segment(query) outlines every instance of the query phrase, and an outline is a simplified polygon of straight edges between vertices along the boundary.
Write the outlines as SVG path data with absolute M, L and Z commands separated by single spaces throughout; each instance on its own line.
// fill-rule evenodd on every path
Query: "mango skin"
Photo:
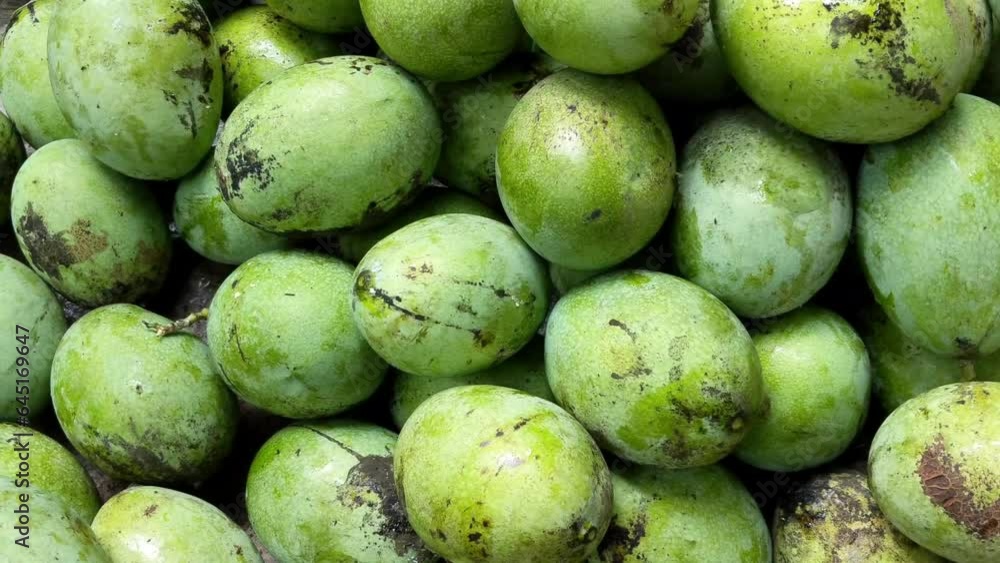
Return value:
M 18 400 L 20 396 L 15 381 L 24 373 L 28 373 L 28 412 L 26 418 L 30 421 L 37 421 L 40 414 L 47 409 L 51 401 L 49 390 L 51 363 L 57 346 L 67 327 L 61 306 L 52 292 L 42 279 L 29 268 L 11 257 L 0 255 L 0 284 L 8 297 L 0 307 L 0 322 L 6 331 L 10 345 L 0 349 L 0 364 L 9 376 L 10 381 L 0 389 L 0 421 L 16 421 L 21 415 L 16 411 L 23 406 Z M 17 352 L 17 348 L 22 346 L 21 342 L 13 340 L 20 336 L 27 336 L 28 354 L 23 356 Z M 25 357 L 29 365 L 20 367 L 17 363 L 19 357 Z M 26 329 L 27 333 L 16 329 L 17 324 Z
M 598 550 L 588 561 L 592 563 L 637 563 L 659 561 L 682 561 L 771 563 L 771 541 L 767 525 L 756 503 L 742 483 L 721 466 L 713 465 L 700 468 L 666 471 L 646 466 L 633 466 L 612 474 L 615 512 L 611 525 Z
M 260 85 L 274 78 L 284 70 L 296 65 L 337 54 L 339 51 L 333 38 L 326 35 L 303 30 L 265 6 L 249 6 L 233 13 L 222 20 L 214 30 L 215 40 L 219 47 L 224 78 L 224 113 L 228 113 Z
M 878 143 L 891 141 L 911 135 L 944 113 L 981 60 L 981 54 L 989 32 L 989 16 L 984 0 L 864 0 L 835 3 L 813 0 L 792 3 L 779 0 L 748 2 L 741 0 L 721 0 L 713 5 L 713 25 L 734 78 L 755 103 L 774 117 L 811 136 L 827 140 L 854 143 Z
M 93 523 L 94 533 L 109 555 L 116 561 L 136 563 L 164 563 L 176 561 L 211 561 L 215 563 L 262 563 L 262 559 L 247 534 L 217 508 L 199 498 L 173 490 L 158 487 L 140 486 L 129 488 L 111 498 L 101 509 Z
M 0 96 L 4 109 L 16 125 L 19 132 L 32 147 L 39 148 L 54 140 L 73 137 L 75 133 L 57 106 L 49 77 L 47 47 L 48 28 L 58 0 L 36 0 L 21 7 L 12 15 L 0 48 Z
M 25 149 L 15 126 L 8 117 L 0 113 L 0 214 L 0 227 L 6 226 L 10 218 L 10 203 L 12 186 L 16 175 L 26 158 Z
M 343 56 L 322 59 L 294 67 L 255 91 L 234 110 L 223 131 L 216 152 L 216 167 L 224 199 L 238 217 L 260 228 L 277 233 L 307 232 L 320 233 L 343 229 L 372 226 L 386 219 L 386 214 L 410 200 L 430 179 L 439 157 L 441 141 L 440 122 L 432 101 L 422 85 L 402 70 L 382 60 L 370 57 Z
M 247 506 L 253 527 L 270 553 L 283 563 L 310 563 L 315 561 L 351 563 L 423 563 L 439 560 L 424 545 L 408 523 L 393 480 L 393 453 L 397 438 L 395 433 L 374 425 L 346 420 L 320 420 L 292 424 L 271 437 L 254 458 L 247 484 Z
M 50 78 L 56 102 L 72 128 L 99 161 L 128 176 L 143 179 L 167 180 L 178 178 L 190 172 L 209 151 L 219 126 L 223 99 L 221 62 L 208 18 L 197 0 L 60 0 L 59 9 L 53 16 L 48 35 L 48 59 Z
M 453 563 L 520 561 L 525 563 L 582 562 L 604 536 L 612 515 L 612 488 L 610 471 L 595 443 L 579 423 L 553 403 L 510 389 L 485 385 L 456 387 L 438 394 L 418 407 L 401 431 L 394 455 L 394 472 L 397 488 L 411 524 L 429 548 Z
M 352 286 L 352 267 L 335 258 L 301 251 L 277 251 L 259 255 L 242 264 L 222 283 L 211 303 L 207 334 L 213 356 L 226 383 L 244 400 L 268 412 L 290 418 L 313 418 L 336 414 L 368 398 L 381 383 L 388 366 L 366 342 L 352 321 L 349 296 Z
M 682 468 L 711 465 L 729 454 L 745 436 L 751 419 L 760 411 L 762 397 L 760 364 L 750 336 L 737 317 L 717 299 L 690 282 L 665 274 L 635 270 L 608 274 L 572 291 L 557 302 L 547 323 L 545 344 L 546 373 L 556 400 L 590 430 L 602 448 L 632 462 L 668 468 Z
M 58 501 L 70 511 L 74 512 L 84 522 L 88 524 L 92 521 L 101 504 L 96 487 L 88 474 L 73 455 L 58 442 L 36 430 L 16 424 L 0 423 L 0 438 L 5 447 L 0 450 L 0 470 L 11 477 L 7 484 L 14 484 L 14 476 L 19 472 L 20 452 L 13 450 L 17 443 L 26 445 L 29 449 L 31 467 L 29 481 L 30 490 L 24 492 L 43 491 Z M 27 437 L 14 435 L 32 433 Z
M 678 268 L 684 277 L 712 292 L 742 317 L 759 318 L 776 316 L 801 306 L 825 285 L 836 269 L 848 245 L 852 221 L 852 200 L 849 176 L 832 147 L 787 128 L 753 107 L 720 111 L 699 129 L 684 150 L 675 208 L 670 231 Z
M 459 191 L 450 189 L 440 190 L 429 189 L 424 192 L 416 202 L 395 215 L 386 223 L 373 228 L 345 233 L 338 236 L 337 241 L 340 252 L 348 261 L 358 263 L 376 243 L 409 224 L 425 218 L 443 214 L 458 213 L 477 215 L 503 222 L 505 218 L 502 212 L 497 211 L 478 200 Z
M 857 471 L 844 471 L 814 476 L 781 499 L 774 518 L 774 541 L 775 563 L 829 563 L 839 561 L 856 561 L 870 563 L 946 563 L 942 559 L 918 546 L 893 527 L 881 512 L 872 496 L 865 474 Z
M 292 243 L 287 237 L 261 230 L 245 222 L 235 215 L 223 200 L 214 166 L 214 159 L 211 153 L 194 172 L 180 182 L 175 193 L 173 212 L 174 222 L 183 239 L 198 254 L 213 261 L 225 264 L 238 265 L 257 254 L 291 247 Z
M 992 15 L 992 39 L 988 56 L 978 82 L 972 93 L 995 102 L 1000 102 L 1000 3 L 995 0 L 989 0 L 990 11 Z
M 597 74 L 625 74 L 642 68 L 665 54 L 669 45 L 680 39 L 695 19 L 700 0 L 624 0 L 564 0 L 557 2 L 542 0 L 513 0 L 514 5 L 528 33 L 541 48 L 558 60 L 576 69 Z
M 500 136 L 497 151 L 497 180 L 501 202 L 514 227 L 531 247 L 550 262 L 579 270 L 607 268 L 623 261 L 651 240 L 667 217 L 674 193 L 676 156 L 671 131 L 654 99 L 633 79 L 589 75 L 573 70 L 563 70 L 546 78 L 533 87 L 515 107 Z
M 427 218 L 408 225 L 377 243 L 357 266 L 351 304 L 356 324 L 376 352 L 394 367 L 406 372 L 429 377 L 452 377 L 470 374 L 493 366 L 512 356 L 530 341 L 543 321 L 547 310 L 549 291 L 544 264 L 520 239 L 512 228 L 495 220 L 467 214 L 447 214 Z
M 886 412 L 891 412 L 905 402 L 930 390 L 947 384 L 973 380 L 990 381 L 1000 381 L 1000 353 L 975 359 L 963 359 L 936 355 L 921 348 L 906 337 L 886 316 L 883 310 L 875 304 L 863 317 L 859 329 L 870 355 L 873 377 L 873 392 Z
M 995 266 L 1000 260 L 1000 240 L 994 235 L 1000 228 L 1000 107 L 983 99 L 963 94 L 956 98 L 953 108 L 943 117 L 918 134 L 898 142 L 870 147 L 861 166 L 858 185 L 857 241 L 861 262 L 874 295 L 892 321 L 916 344 L 935 354 L 971 358 L 990 355 L 1000 349 L 1000 299 L 1000 273 Z
M 609 269 L 587 270 L 576 270 L 560 266 L 557 264 L 549 264 L 549 275 L 553 285 L 559 295 L 565 295 L 574 288 L 579 286 L 609 271 Z
M 22 563 L 46 563 L 61 562 L 114 563 L 101 546 L 88 524 L 78 516 L 76 512 L 48 493 L 34 488 L 17 488 L 5 480 L 0 487 L 0 510 L 10 515 L 21 504 L 19 496 L 27 493 L 30 513 L 30 535 L 27 549 L 13 542 L 22 537 L 14 528 L 13 517 L 10 525 L 3 526 L 0 535 L 0 560 Z
M 869 483 L 878 505 L 895 527 L 923 547 L 957 563 L 986 563 L 1000 560 L 1000 529 L 996 526 L 1000 504 L 1000 470 L 996 464 L 1000 453 L 1000 420 L 995 416 L 1000 406 L 1000 382 L 969 382 L 950 384 L 930 391 L 904 404 L 888 416 L 875 436 L 869 456 Z
M 303 29 L 320 33 L 343 33 L 351 31 L 360 31 L 364 24 L 361 9 L 358 0 L 268 0 L 267 5 L 277 13 Z
M 391 59 L 418 76 L 437 81 L 456 81 L 469 79 L 489 71 L 515 50 L 522 28 L 511 0 L 410 0 L 403 2 L 396 0 L 361 0 L 360 5 L 368 28 L 378 45 Z
M 51 142 L 31 155 L 17 175 L 12 192 L 12 220 L 20 248 L 32 267 L 47 283 L 74 302 L 91 307 L 118 302 L 132 302 L 159 290 L 166 276 L 171 256 L 170 238 L 167 222 L 148 187 L 139 181 L 124 176 L 105 166 L 90 154 L 83 142 L 73 139 Z
M 544 360 L 544 344 L 542 339 L 535 339 L 515 356 L 494 367 L 467 376 L 451 377 L 424 377 L 412 374 L 398 373 L 393 382 L 390 410 L 393 420 L 397 427 L 401 428 L 416 409 L 420 405 L 432 396 L 444 390 L 465 385 L 491 385 L 516 389 L 537 397 L 553 402 L 555 398 L 547 383 Z
M 229 452 L 235 433 L 238 412 L 236 400 L 215 370 L 208 347 L 195 336 L 185 332 L 160 338 L 146 325 L 169 323 L 167 319 L 133 305 L 119 304 L 99 308 L 87 314 L 71 326 L 57 349 L 53 362 L 51 387 L 55 412 L 63 430 L 75 448 L 110 477 L 137 483 L 196 482 L 212 474 Z

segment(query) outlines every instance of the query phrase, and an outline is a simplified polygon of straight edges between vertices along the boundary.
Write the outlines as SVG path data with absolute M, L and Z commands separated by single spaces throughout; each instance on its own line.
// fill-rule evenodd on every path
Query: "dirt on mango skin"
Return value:
M 432 377 L 450 377 L 466 375 L 491 367 L 512 356 L 532 339 L 543 321 L 548 306 L 549 288 L 543 263 L 509 226 L 489 218 L 465 214 L 446 214 L 417 221 L 383 239 L 371 249 L 355 271 L 352 306 L 355 322 L 375 351 L 393 366 L 408 373 Z
M 75 448 L 111 477 L 138 483 L 196 482 L 213 473 L 229 452 L 234 437 L 238 414 L 236 400 L 217 373 L 208 347 L 192 334 L 183 333 L 158 338 L 149 325 L 169 323 L 167 319 L 133 305 L 117 304 L 94 309 L 70 327 L 56 351 L 52 371 L 52 393 L 55 412 L 64 431 Z
M 48 47 L 50 74 L 57 104 L 73 129 L 99 161 L 126 175 L 140 179 L 163 180 L 177 179 L 194 169 L 210 149 L 219 125 L 223 99 L 221 62 L 208 18 L 197 0 L 62 0 L 49 28 Z
M 608 274 L 570 292 L 555 304 L 546 328 L 546 369 L 549 383 L 559 403 L 584 424 L 604 448 L 629 461 L 669 468 L 682 468 L 713 464 L 729 454 L 746 435 L 750 422 L 762 410 L 761 366 L 749 334 L 736 316 L 717 299 L 690 282 L 665 274 L 637 270 Z
M 218 509 L 205 501 L 185 493 L 158 487 L 140 486 L 130 488 L 114 496 L 101 508 L 93 522 L 94 533 L 109 555 L 116 561 L 132 561 L 138 563 L 159 563 L 166 558 L 172 561 L 210 561 L 214 563 L 262 563 L 262 559 L 247 534 Z
M 458 562 L 484 561 L 538 563 L 584 561 L 605 534 L 612 515 L 612 478 L 599 449 L 583 427 L 567 413 L 548 401 L 508 388 L 474 384 L 442 391 L 418 407 L 402 429 L 395 452 L 393 476 L 410 522 L 428 547 L 448 560 Z
M 853 561 L 871 563 L 945 563 L 945 560 L 920 547 L 894 528 L 878 508 L 869 488 L 866 475 L 856 470 L 816 475 L 781 499 L 774 518 L 774 541 L 775 563 L 825 563 Z
M 247 504 L 252 524 L 270 553 L 285 563 L 306 563 L 314 561 L 355 561 L 363 563 L 427 563 L 440 560 L 426 549 L 407 521 L 405 511 L 397 494 L 392 472 L 392 455 L 397 437 L 394 433 L 370 424 L 344 420 L 321 420 L 293 424 L 280 431 L 263 446 L 254 460 L 247 485 Z
M 237 216 L 256 227 L 275 233 L 320 233 L 375 226 L 388 220 L 389 214 L 411 200 L 430 179 L 439 157 L 442 137 L 439 118 L 428 93 L 418 81 L 399 68 L 375 57 L 342 56 L 321 59 L 292 68 L 261 86 L 231 113 L 216 150 L 216 167 L 223 198 Z
M 988 11 L 984 0 L 865 0 L 858 2 L 807 0 L 801 2 L 722 0 L 713 6 L 713 24 L 729 67 L 742 88 L 761 108 L 780 120 L 805 133 L 825 140 L 858 143 L 875 143 L 897 140 L 917 131 L 944 113 L 982 63 L 990 27 Z
M 1000 352 L 1000 271 L 995 266 L 1000 260 L 1000 194 L 1000 107 L 984 99 L 964 94 L 958 96 L 947 114 L 917 134 L 901 141 L 869 147 L 859 173 L 856 215 L 857 246 L 863 269 L 877 301 L 906 337 L 927 350 L 940 355 L 972 359 Z
M 17 175 L 12 195 L 12 218 L 19 245 L 35 271 L 55 289 L 76 303 L 88 306 L 134 301 L 158 291 L 166 276 L 171 254 L 170 238 L 167 223 L 148 186 L 111 170 L 92 157 L 81 140 L 65 139 L 50 143 L 30 156 Z
M 358 0 L 268 0 L 267 5 L 281 16 L 303 29 L 319 33 L 329 34 L 333 33 L 360 32 L 364 26 L 364 21 Z
M 61 562 L 114 563 L 101 546 L 88 524 L 73 510 L 64 505 L 58 498 L 44 491 L 36 490 L 29 490 L 30 529 L 27 549 L 14 541 L 23 537 L 12 525 L 5 526 L 0 534 L 0 560 L 21 563 L 44 563 Z M 16 488 L 12 482 L 6 481 L 0 485 L 0 507 L 6 512 L 11 513 L 22 504 L 20 497 L 26 494 L 26 488 Z
M 1000 560 L 1000 471 L 996 461 L 1000 456 L 1000 420 L 995 416 L 1000 406 L 1000 382 L 969 382 L 950 384 L 930 391 L 905 403 L 890 414 L 876 433 L 869 456 L 869 483 L 879 507 L 896 528 L 925 548 L 947 559 L 964 563 L 988 563 Z

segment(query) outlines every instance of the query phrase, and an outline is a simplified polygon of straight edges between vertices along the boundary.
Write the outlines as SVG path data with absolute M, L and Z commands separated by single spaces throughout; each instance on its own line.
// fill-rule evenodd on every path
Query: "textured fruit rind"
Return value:
M 0 485 L 0 508 L 10 515 L 22 504 L 21 495 L 28 495 L 29 526 L 28 549 L 14 542 L 23 537 L 13 523 L 2 527 L 0 534 L 0 560 L 21 563 L 83 562 L 90 563 L 114 563 L 101 546 L 88 524 L 69 508 L 48 492 L 32 489 L 18 488 L 6 481 Z

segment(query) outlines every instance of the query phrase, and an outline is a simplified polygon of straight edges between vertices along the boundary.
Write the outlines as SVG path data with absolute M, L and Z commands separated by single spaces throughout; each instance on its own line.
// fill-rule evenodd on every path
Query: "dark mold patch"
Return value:
M 224 174 L 219 174 L 221 194 L 227 201 L 241 196 L 241 192 L 248 181 L 254 181 L 258 184 L 255 188 L 259 191 L 266 190 L 273 180 L 271 168 L 278 161 L 273 155 L 264 157 L 257 149 L 248 146 L 248 139 L 256 126 L 256 120 L 250 120 L 242 132 L 233 139 L 225 156 L 224 164 L 228 177 Z
M 601 218 L 603 214 L 603 210 L 599 209 L 596 209 L 589 213 L 585 219 L 585 223 L 591 223 Z
M 42 216 L 34 210 L 32 203 L 28 203 L 27 208 L 18 223 L 18 232 L 27 247 L 32 263 L 51 278 L 57 280 L 62 280 L 60 267 L 68 267 L 87 260 L 108 247 L 107 235 L 93 233 L 90 220 L 79 219 L 68 230 L 56 232 L 50 231 Z
M 211 91 L 211 87 L 215 74 L 214 70 L 208 59 L 203 59 L 201 66 L 194 66 L 184 67 L 174 73 L 183 79 L 199 83 L 203 91 L 207 93 Z
M 188 0 L 185 2 L 178 2 L 175 11 L 179 19 L 169 27 L 167 28 L 166 32 L 171 35 L 176 35 L 180 33 L 185 33 L 190 35 L 206 47 L 211 47 L 213 39 L 210 23 L 204 12 L 195 0 Z
M 917 467 L 917 474 L 920 480 L 924 494 L 937 506 L 943 510 L 951 519 L 965 528 L 980 540 L 991 541 L 1000 536 L 1000 500 L 995 501 L 990 505 L 984 505 L 978 502 L 967 486 L 961 465 L 954 460 L 946 450 L 944 437 L 939 435 L 936 439 L 923 453 Z M 995 482 L 984 485 L 985 488 L 1000 488 L 1000 479 Z
M 599 550 L 602 561 L 607 561 L 611 563 L 624 563 L 636 550 L 646 534 L 647 515 L 641 512 L 629 528 L 619 524 L 617 515 L 613 519 L 611 525 L 600 545 Z

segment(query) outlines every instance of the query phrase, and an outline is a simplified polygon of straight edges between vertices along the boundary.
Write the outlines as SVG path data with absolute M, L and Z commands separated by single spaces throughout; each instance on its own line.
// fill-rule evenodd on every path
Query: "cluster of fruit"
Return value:
M 0 237 L 0 319 L 7 342 L 0 346 L 0 520 L 0 560 L 23 562 L 522 562 L 997 563 L 1000 553 L 1000 106 L 1000 6 L 974 0 L 286 0 L 242 8 L 193 0 L 34 0 L 12 15 L 0 56 L 0 211 L 13 236 Z M 764 471 L 782 478 L 762 495 L 746 487 Z M 226 515 L 218 491 L 237 489 L 245 502 Z

